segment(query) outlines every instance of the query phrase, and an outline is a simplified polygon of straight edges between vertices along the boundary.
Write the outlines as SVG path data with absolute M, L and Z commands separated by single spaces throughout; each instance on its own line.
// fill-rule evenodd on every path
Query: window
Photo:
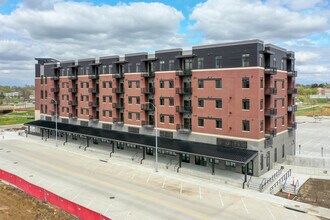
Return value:
M 174 88 L 174 82 L 175 81 L 171 80 L 169 82 L 169 88 Z
M 102 83 L 102 87 L 105 88 L 106 88 L 106 82 L 104 80 Z
M 46 93 L 48 93 L 46 89 L 45 91 L 45 99 L 49 98 L 48 97 L 48 94 Z
M 190 155 L 186 154 L 182 154 L 181 159 L 182 157 L 182 162 L 189 163 L 190 163 Z
M 243 99 L 242 102 L 242 109 L 247 110 L 251 109 L 250 108 L 250 100 L 248 99 Z
M 112 103 L 112 96 L 109 96 L 109 102 Z
M 277 127 L 277 119 L 275 117 L 274 122 L 274 126 Z
M 83 88 L 84 83 L 82 81 L 80 84 L 81 89 L 82 88 Z
M 200 118 L 198 118 L 198 126 L 203 127 L 204 127 L 204 119 Z
M 249 60 L 249 56 L 250 58 L 249 54 L 243 54 L 242 57 L 242 67 L 249 67 L 250 65 Z
M 260 77 L 260 88 L 264 88 L 264 82 L 263 77 Z
M 277 148 L 274 148 L 274 162 L 277 162 Z
M 249 78 L 247 77 L 243 77 L 242 80 L 242 88 L 250 88 Z
M 230 167 L 235 168 L 236 167 L 236 163 L 235 162 L 227 161 L 226 160 L 225 165 L 226 167 Z
M 170 97 L 172 98 L 169 98 L 169 106 L 174 106 L 174 98 Z
M 264 165 L 263 154 L 261 154 L 260 157 L 260 169 L 263 170 Z
M 102 68 L 102 74 L 106 74 L 106 67 L 107 69 L 106 65 L 103 65 Z
M 107 111 L 103 110 L 103 117 L 106 117 L 106 112 Z
M 164 115 L 161 114 L 160 117 L 160 122 L 163 123 L 165 122 L 165 118 Z
M 222 99 L 218 99 L 217 101 L 216 99 L 216 108 L 222 108 Z
M 113 73 L 112 72 L 112 65 L 109 65 L 108 69 L 109 67 L 109 74 Z
M 273 61 L 273 67 L 276 67 L 276 58 L 274 56 Z
M 136 88 L 140 88 L 140 81 L 136 81 Z
M 131 104 L 132 104 L 132 97 L 130 95 L 128 98 L 128 103 Z
M 89 109 L 86 109 L 86 115 L 89 115 Z
M 243 131 L 250 131 L 250 121 L 248 120 L 243 120 L 242 123 L 242 127 Z
M 284 89 L 284 80 L 282 80 L 282 89 Z
M 136 104 L 140 104 L 140 97 L 136 97 Z
M 86 84 L 86 88 L 89 88 L 89 83 L 87 82 Z
M 127 70 L 129 74 L 130 73 L 132 72 L 132 64 L 130 62 L 127 67 L 129 68 Z
M 222 56 L 216 56 L 215 59 L 215 64 L 216 68 L 222 68 Z
M 264 131 L 264 124 L 262 119 L 260 122 L 260 130 L 261 132 Z
M 222 88 L 222 80 L 220 79 L 216 79 L 215 82 L 215 87 L 218 88 Z
M 109 117 L 112 117 L 112 111 L 110 109 L 109 113 Z
M 40 95 L 41 97 L 42 100 L 44 98 L 44 94 L 42 90 Z
M 86 71 L 85 74 L 88 75 L 89 73 L 89 67 L 86 67 Z
M 132 119 L 132 113 L 130 111 L 128 114 L 128 119 Z
M 160 71 L 164 71 L 165 69 L 165 61 L 160 61 Z
M 222 128 L 222 119 L 217 119 L 215 120 L 216 122 L 216 128 Z
M 284 106 L 284 99 L 285 98 L 281 99 L 282 105 L 283 108 Z
M 169 70 L 174 70 L 174 60 L 169 60 Z
M 81 95 L 81 101 L 84 101 L 84 97 L 85 96 Z
M 204 80 L 198 80 L 198 88 L 204 88 Z
M 80 114 L 83 114 L 83 109 L 81 107 L 80 111 L 81 109 Z
M 106 96 L 103 96 L 103 102 L 106 102 Z
M 136 63 L 136 72 L 141 72 L 140 67 L 140 63 Z
M 128 81 L 128 88 L 132 88 L 132 81 Z
M 202 58 L 198 58 L 198 69 L 203 69 L 204 67 L 203 63 L 204 65 L 204 58 L 200 57 Z
M 160 105 L 162 105 L 163 107 L 164 103 L 164 98 L 160 98 Z
M 286 157 L 285 156 L 285 145 L 283 143 L 282 148 L 282 158 Z
M 136 120 L 140 120 L 140 113 L 136 113 Z
M 284 126 L 284 121 L 285 123 L 284 118 L 284 117 L 282 117 L 282 126 Z
M 198 102 L 198 107 L 204 107 L 204 100 L 203 99 L 199 99 Z
M 173 124 L 174 122 L 174 116 L 169 116 L 169 123 Z
M 160 88 L 164 88 L 164 80 L 160 80 Z
M 260 110 L 263 110 L 264 108 L 263 99 L 261 99 L 260 102 Z
M 109 88 L 112 88 L 112 81 L 109 81 Z

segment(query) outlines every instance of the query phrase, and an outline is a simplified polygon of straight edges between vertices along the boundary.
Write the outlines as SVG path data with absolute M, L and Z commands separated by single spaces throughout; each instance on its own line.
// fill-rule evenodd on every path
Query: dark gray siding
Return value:
M 55 75 L 55 73 L 54 69 L 56 66 L 56 64 L 46 64 L 48 65 L 44 65 L 44 76 L 50 77 Z
M 40 64 L 35 64 L 35 77 L 40 77 Z
M 169 71 L 169 62 L 170 60 L 174 60 L 174 68 L 176 69 L 180 69 L 180 59 L 177 59 L 174 57 L 182 55 L 182 49 L 177 49 L 177 50 L 165 52 L 161 51 L 156 51 L 155 55 L 158 60 L 157 59 L 156 66 L 156 71 L 159 71 L 160 69 L 160 61 L 164 61 L 165 62 L 164 71 Z
M 139 63 L 140 63 L 140 68 L 143 69 L 145 68 L 143 67 L 142 67 L 144 62 L 141 62 L 142 59 L 146 59 L 148 56 L 147 52 L 142 54 L 135 55 L 131 54 L 127 54 L 125 55 L 125 59 L 128 63 L 125 64 L 124 69 L 125 73 L 129 72 L 128 71 L 128 65 L 131 64 L 131 72 L 136 72 L 136 64 Z

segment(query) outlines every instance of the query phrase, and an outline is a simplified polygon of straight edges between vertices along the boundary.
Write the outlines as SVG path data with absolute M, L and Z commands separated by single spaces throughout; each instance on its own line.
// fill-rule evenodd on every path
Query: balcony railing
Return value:
M 56 114 L 56 112 L 55 111 L 51 111 L 51 116 L 55 116 Z
M 59 93 L 59 88 L 57 87 L 53 88 L 51 88 L 51 92 L 55 93 Z
M 77 80 L 78 76 L 77 78 L 77 75 L 70 75 L 68 78 L 71 80 Z
M 297 71 L 293 71 L 289 70 L 288 72 L 288 76 L 291 77 L 297 77 Z
M 117 74 L 112 74 L 112 77 L 114 78 L 121 79 L 119 78 L 124 78 L 124 74 L 115 73 Z
M 153 108 L 152 104 L 148 103 L 144 104 L 141 105 L 141 110 L 148 111 L 154 111 L 154 106 Z
M 266 109 L 265 112 L 265 116 L 271 117 L 277 115 L 277 109 L 275 108 L 268 108 L 270 109 Z
M 297 94 L 298 93 L 298 89 L 296 88 L 288 88 L 288 94 Z
M 148 88 L 141 88 L 141 92 L 144 94 L 148 94 L 146 95 L 150 94 L 154 94 L 155 92 L 155 88 L 154 87 L 150 87 Z
M 188 95 L 192 94 L 192 88 L 191 87 L 188 87 L 184 88 L 176 88 L 176 94 L 184 95 Z
M 112 106 L 113 108 L 118 109 L 124 109 L 124 104 L 122 103 L 113 103 Z
M 276 128 L 272 128 L 265 131 L 265 133 L 266 135 L 271 136 L 276 136 L 277 132 L 277 129 Z
M 94 75 L 96 74 L 92 75 L 88 75 L 89 80 L 90 79 L 94 79 L 92 80 L 96 79 L 99 79 L 99 75 L 98 74 Z
M 98 116 L 94 115 L 89 115 L 89 119 L 94 121 L 98 121 L 99 120 Z
M 77 88 L 69 88 L 69 92 L 73 93 L 77 93 Z
M 297 129 L 297 123 L 295 122 L 291 122 L 290 124 L 289 122 L 288 128 L 289 130 L 293 130 Z
M 113 88 L 112 91 L 113 93 L 120 94 L 124 93 L 124 88 Z
M 183 113 L 191 113 L 192 111 L 192 107 L 190 106 L 176 106 L 176 112 Z
M 154 77 L 155 76 L 155 72 L 153 71 L 148 71 L 150 72 L 145 72 L 141 74 L 143 76 L 141 77 L 146 77 L 146 78 L 150 77 Z
M 123 124 L 124 122 L 123 118 L 113 118 L 113 122 L 119 124 Z
M 73 100 L 69 101 L 68 105 L 69 104 L 71 106 L 77 106 L 78 105 L 77 101 L 71 101 Z
M 191 76 L 192 74 L 192 70 L 190 69 L 186 69 L 182 70 L 177 70 L 176 73 L 177 76 Z
M 50 80 L 57 81 L 59 80 L 59 76 L 54 76 L 50 78 L 52 79 Z
M 88 89 L 89 93 L 98 93 L 99 92 L 98 88 L 90 88 Z
M 293 112 L 297 111 L 297 105 L 292 105 L 288 106 L 288 112 Z
M 190 133 L 191 131 L 191 125 L 189 124 L 177 124 L 176 126 L 176 130 L 179 132 L 186 133 Z
M 97 102 L 89 102 L 89 106 L 92 107 L 97 108 L 95 107 L 99 107 L 99 103 Z
M 277 68 L 273 67 L 265 67 L 265 74 L 273 75 L 277 74 Z
M 276 95 L 277 93 L 277 89 L 275 88 L 268 88 L 266 89 L 265 90 L 265 95 Z
M 69 118 L 77 118 L 77 115 L 73 113 L 69 113 Z
M 154 122 L 146 121 L 142 121 L 142 126 L 146 128 L 154 128 Z

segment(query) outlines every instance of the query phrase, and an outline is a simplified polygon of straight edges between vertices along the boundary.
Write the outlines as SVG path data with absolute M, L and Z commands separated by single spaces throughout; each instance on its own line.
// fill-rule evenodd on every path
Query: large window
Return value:
M 249 63 L 250 59 L 250 55 L 248 54 L 243 54 L 242 57 L 242 67 L 249 67 L 250 65 L 250 61 Z
M 174 80 L 170 80 L 169 83 L 169 88 L 174 88 Z
M 235 168 L 236 167 L 236 163 L 235 162 L 227 161 L 226 160 L 225 165 L 226 167 L 230 167 Z
M 222 108 L 222 99 L 218 99 L 217 101 L 216 99 L 216 108 Z
M 128 98 L 128 104 L 132 104 L 132 97 L 130 95 Z
M 242 88 L 250 88 L 250 82 L 248 77 L 243 77 L 242 80 Z
M 242 123 L 242 130 L 245 131 L 250 131 L 250 121 L 248 120 L 243 120 Z
M 248 99 L 243 99 L 242 102 L 242 109 L 245 110 L 249 110 L 250 108 L 250 100 Z
M 198 58 L 198 69 L 203 69 L 204 67 L 204 58 L 200 57 L 202 58 Z
M 164 80 L 160 80 L 160 88 L 164 88 Z
M 204 88 L 204 80 L 198 80 L 198 88 Z
M 190 163 L 190 155 L 186 154 L 182 154 L 181 159 L 182 157 L 182 162 L 189 163 Z
M 164 105 L 164 98 L 161 97 L 160 100 L 160 105 Z
M 215 64 L 216 68 L 222 68 L 222 56 L 216 56 L 215 59 Z
M 198 126 L 203 127 L 204 127 L 204 119 L 200 118 L 198 118 Z
M 169 70 L 174 70 L 174 60 L 169 60 Z
M 198 102 L 198 107 L 204 107 L 204 100 L 203 99 L 199 99 Z
M 136 72 L 141 72 L 140 67 L 140 63 L 136 63 Z
M 128 71 L 127 69 L 128 73 L 131 73 L 132 69 L 132 64 L 130 62 L 127 67 L 128 67 Z
M 160 122 L 163 123 L 165 122 L 165 116 L 161 114 L 160 117 Z
M 173 124 L 174 122 L 174 116 L 169 116 L 169 123 Z
M 217 119 L 215 120 L 216 122 L 216 128 L 222 128 L 222 119 Z
M 174 106 L 174 98 L 172 97 L 170 98 L 169 99 L 169 106 Z
M 216 79 L 215 82 L 215 87 L 218 88 L 222 88 L 222 80 L 220 79 Z
M 165 69 L 165 61 L 160 61 L 160 71 L 164 71 Z

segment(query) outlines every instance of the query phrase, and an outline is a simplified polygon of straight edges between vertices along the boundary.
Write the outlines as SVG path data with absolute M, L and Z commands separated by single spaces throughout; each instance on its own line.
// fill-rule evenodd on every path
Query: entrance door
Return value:
M 184 129 L 191 129 L 191 119 L 189 118 L 184 118 Z
M 269 150 L 266 154 L 266 163 L 267 169 L 269 172 L 270 168 L 270 152 Z
M 254 160 L 250 161 L 247 165 L 247 175 L 253 175 L 253 161 Z M 245 174 L 245 168 L 246 167 L 242 166 L 242 174 Z

